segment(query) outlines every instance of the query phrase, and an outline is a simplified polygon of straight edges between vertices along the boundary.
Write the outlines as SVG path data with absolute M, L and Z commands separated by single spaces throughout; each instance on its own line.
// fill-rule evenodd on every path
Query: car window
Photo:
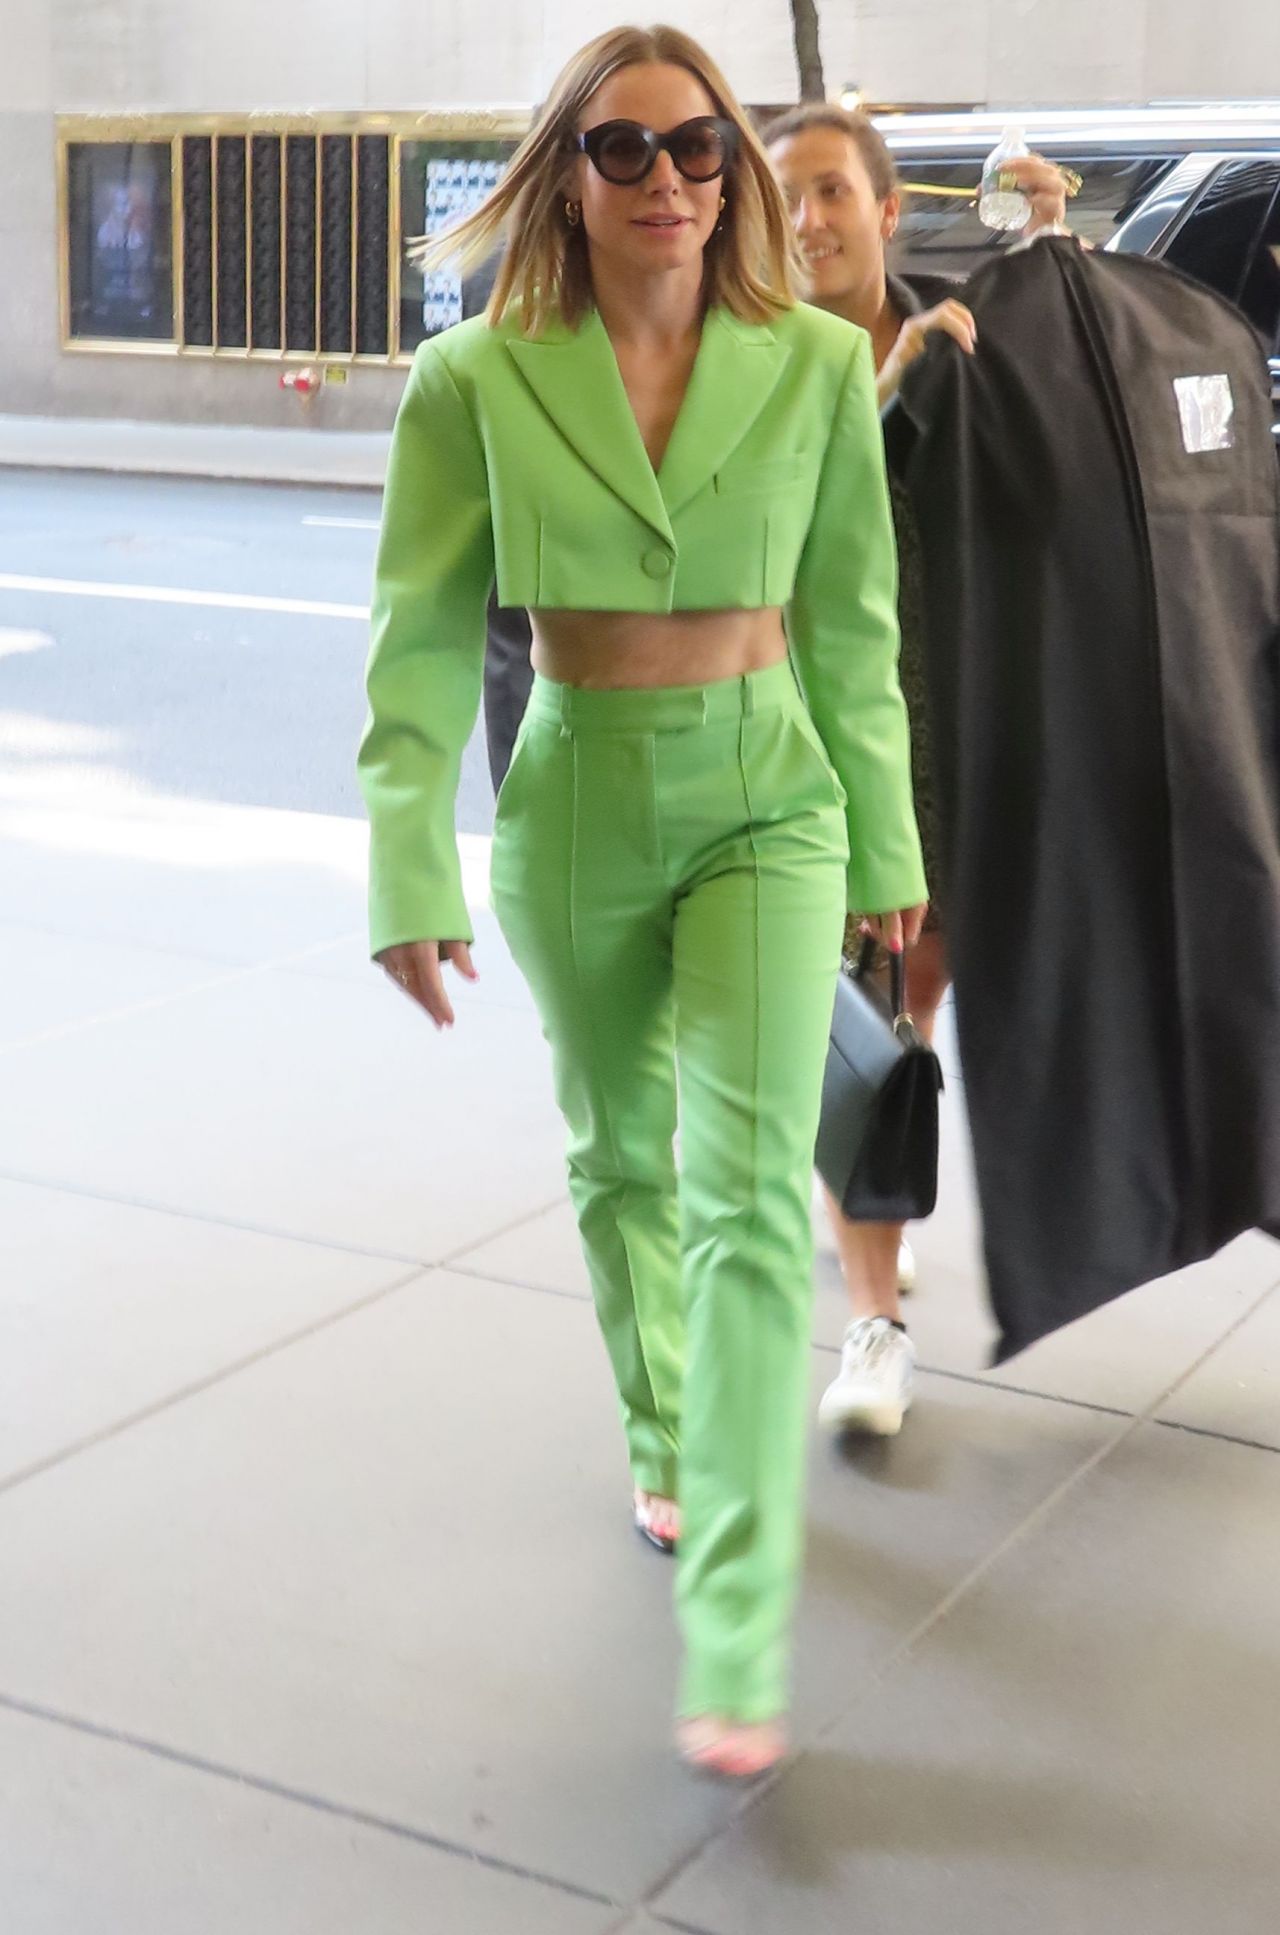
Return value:
M 976 206 L 981 160 L 937 161 L 901 154 L 896 157 L 906 194 L 893 266 L 897 272 L 966 277 L 1004 243 L 980 222 Z M 1092 243 L 1103 245 L 1134 206 L 1174 164 L 1167 158 L 1075 156 L 1055 153 L 1053 158 L 1075 169 L 1084 178 L 1080 194 L 1069 206 L 1070 227 Z
M 1243 159 L 1224 166 L 1211 180 L 1192 210 L 1174 234 L 1163 254 L 1166 260 L 1240 305 L 1271 342 L 1275 342 L 1280 265 L 1275 258 L 1280 239 L 1275 230 L 1276 202 L 1280 184 L 1280 159 Z
M 1271 355 L 1280 355 L 1280 177 L 1241 295 L 1240 305 L 1263 336 Z

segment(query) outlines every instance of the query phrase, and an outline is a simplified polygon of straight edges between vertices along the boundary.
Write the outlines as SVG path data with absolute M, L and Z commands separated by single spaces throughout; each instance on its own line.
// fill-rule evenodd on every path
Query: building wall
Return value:
M 54 161 L 54 113 L 345 109 L 394 110 L 532 102 L 578 43 L 631 11 L 592 0 L 368 0 L 346 9 L 295 0 L 6 0 L 5 59 L 0 65 L 0 169 L 7 188 L 0 209 L 0 412 L 295 424 L 303 409 L 266 367 L 59 351 Z M 830 90 L 855 80 L 878 99 L 1044 105 L 1208 96 L 1280 95 L 1280 5 L 1270 0 L 1078 0 L 1069 8 L 1057 0 L 819 0 L 824 59 Z M 788 0 L 665 0 L 638 13 L 659 13 L 706 41 L 749 102 L 781 102 L 794 97 L 795 76 Z M 363 368 L 308 408 L 308 420 L 329 427 L 382 427 L 403 382 L 399 372 Z

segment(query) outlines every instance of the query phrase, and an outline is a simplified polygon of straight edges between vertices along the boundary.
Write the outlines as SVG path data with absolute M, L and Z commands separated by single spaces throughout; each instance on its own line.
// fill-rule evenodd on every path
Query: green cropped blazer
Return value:
M 471 939 L 452 818 L 461 758 L 480 708 L 487 599 L 495 578 L 502 605 L 648 613 L 784 606 L 793 668 L 848 802 L 850 910 L 872 913 L 919 903 L 926 891 L 911 798 L 907 720 L 897 678 L 896 561 L 869 337 L 862 330 L 809 306 L 796 306 L 768 325 L 746 325 L 722 307 L 709 311 L 687 394 L 659 471 L 650 465 L 605 327 L 593 311 L 576 331 L 559 323 L 530 339 L 512 322 L 464 321 L 417 351 L 393 433 L 376 567 L 368 677 L 369 714 L 358 762 L 371 825 L 371 950 L 414 939 Z

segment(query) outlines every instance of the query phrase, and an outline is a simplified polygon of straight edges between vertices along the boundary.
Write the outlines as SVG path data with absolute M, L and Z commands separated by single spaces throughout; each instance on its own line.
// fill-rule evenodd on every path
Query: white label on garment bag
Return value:
M 1229 378 L 1225 374 L 1179 377 L 1173 384 L 1177 400 L 1185 450 L 1191 454 L 1229 449 L 1234 446 L 1233 416 L 1234 402 Z

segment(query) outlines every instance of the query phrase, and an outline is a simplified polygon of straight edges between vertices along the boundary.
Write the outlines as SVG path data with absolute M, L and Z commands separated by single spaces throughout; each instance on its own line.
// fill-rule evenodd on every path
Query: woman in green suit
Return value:
M 797 301 L 789 220 L 765 156 L 717 67 L 676 30 L 615 29 L 571 59 L 497 191 L 444 245 L 467 258 L 508 240 L 489 310 L 418 351 L 395 429 L 378 558 L 361 773 L 371 820 L 372 952 L 439 1027 L 454 1021 L 442 967 L 473 975 L 452 816 L 459 762 L 479 708 L 487 593 L 532 612 L 536 685 L 496 813 L 491 892 L 506 938 L 539 1003 L 568 1132 L 570 1189 L 621 1400 L 638 1528 L 665 1550 L 678 1543 L 677 1604 L 686 1648 L 679 1741 L 687 1760 L 725 1774 L 757 1773 L 783 1753 L 789 1623 L 800 1558 L 811 1281 L 810 1183 L 821 1079 L 846 912 L 868 915 L 891 946 L 915 940 L 926 891 L 911 802 L 907 726 L 896 674 L 895 560 L 868 336 Z

